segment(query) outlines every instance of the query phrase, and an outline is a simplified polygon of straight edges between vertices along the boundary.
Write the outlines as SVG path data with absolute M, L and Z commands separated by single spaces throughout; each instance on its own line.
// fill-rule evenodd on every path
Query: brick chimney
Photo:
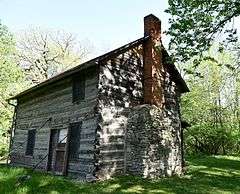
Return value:
M 155 16 L 151 14 L 145 17 L 144 18 L 144 36 L 150 36 L 150 37 L 144 44 L 143 52 L 144 74 L 144 103 L 149 104 L 153 104 L 157 106 L 162 107 L 163 103 L 163 89 L 161 80 L 162 76 L 161 76 L 163 72 L 162 73 L 163 66 L 162 66 L 161 43 L 161 21 Z

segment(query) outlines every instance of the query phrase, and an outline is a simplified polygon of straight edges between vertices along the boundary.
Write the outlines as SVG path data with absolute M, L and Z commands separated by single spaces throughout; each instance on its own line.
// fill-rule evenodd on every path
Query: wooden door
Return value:
M 48 168 L 49 171 L 53 171 L 55 174 L 64 175 L 66 174 L 67 159 L 68 135 L 68 130 L 66 129 L 62 129 L 60 130 L 51 130 L 49 146 Z
M 55 172 L 59 174 L 62 174 L 64 167 L 65 157 L 65 153 L 66 143 L 58 143 L 56 148 L 56 152 L 55 167 Z
M 56 130 L 51 130 L 50 133 L 49 145 L 48 158 L 47 171 L 52 171 L 54 167 L 54 162 L 55 150 L 54 148 L 56 147 L 57 139 L 58 131 Z

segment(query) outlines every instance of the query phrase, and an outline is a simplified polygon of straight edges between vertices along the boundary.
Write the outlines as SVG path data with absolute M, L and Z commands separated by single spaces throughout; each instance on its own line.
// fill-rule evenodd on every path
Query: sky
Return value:
M 79 39 L 92 46 L 92 57 L 102 54 L 107 51 L 111 50 L 143 36 L 143 17 L 152 13 L 161 19 L 162 23 L 162 29 L 167 31 L 168 25 L 168 19 L 169 15 L 164 12 L 168 5 L 167 0 L 0 0 L 0 19 L 3 24 L 7 25 L 10 30 L 15 33 L 28 28 L 37 26 L 48 29 L 52 29 L 63 30 L 77 35 Z M 167 44 L 167 37 L 162 36 L 164 44 Z

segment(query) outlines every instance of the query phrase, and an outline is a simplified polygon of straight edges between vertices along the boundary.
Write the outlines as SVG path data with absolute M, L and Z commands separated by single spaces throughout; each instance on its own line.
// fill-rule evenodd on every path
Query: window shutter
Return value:
M 35 143 L 36 129 L 32 129 L 34 130 L 29 130 L 28 133 L 28 138 L 27 142 L 26 153 L 24 154 L 31 156 L 33 156 L 34 149 Z
M 69 149 L 69 159 L 78 159 L 78 151 L 80 146 L 81 130 L 81 122 L 77 122 L 79 123 L 75 123 L 71 124 L 70 128 L 70 132 Z
M 85 78 L 84 74 L 82 74 L 77 77 L 73 78 L 73 102 L 76 102 L 80 100 L 84 100 L 85 96 Z

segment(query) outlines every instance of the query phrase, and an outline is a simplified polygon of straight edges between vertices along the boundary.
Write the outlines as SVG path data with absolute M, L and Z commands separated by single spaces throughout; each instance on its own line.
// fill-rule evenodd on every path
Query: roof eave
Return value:
M 166 59 L 165 59 L 167 63 L 166 64 L 168 69 L 172 72 L 173 79 L 177 85 L 178 84 L 179 84 L 180 90 L 181 93 L 185 93 L 190 92 L 190 91 L 185 81 L 182 77 L 180 73 L 174 64 L 175 63 L 173 63 Z M 163 54 L 169 59 L 170 59 L 170 57 L 168 53 L 164 47 L 162 45 L 163 52 L 164 52 Z
M 99 62 L 112 56 L 123 52 L 128 49 L 130 49 L 140 44 L 146 40 L 149 39 L 149 36 L 145 36 L 143 37 L 138 39 L 134 41 L 120 47 L 104 54 L 97 57 L 81 64 L 75 67 L 61 73 L 55 76 L 28 89 L 8 99 L 9 100 L 17 99 L 29 93 L 48 85 L 60 80 L 68 77 L 82 70 L 96 65 L 100 63 Z

